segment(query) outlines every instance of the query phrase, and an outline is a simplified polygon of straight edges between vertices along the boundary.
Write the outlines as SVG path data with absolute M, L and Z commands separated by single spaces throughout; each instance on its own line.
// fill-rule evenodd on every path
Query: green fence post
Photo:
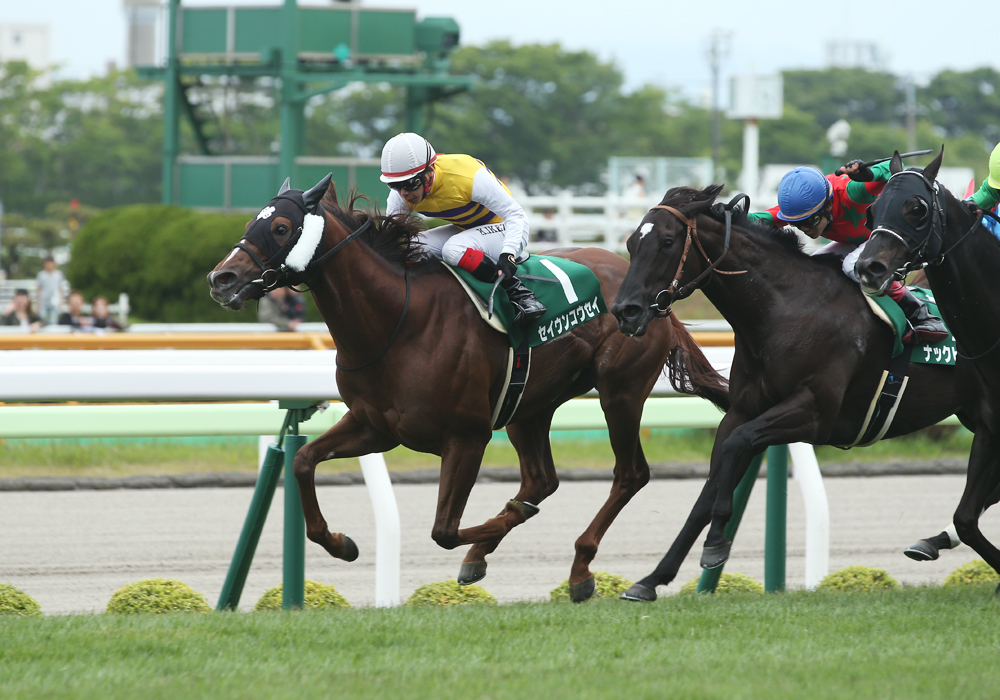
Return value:
M 734 491 L 733 502 L 733 514 L 724 529 L 724 535 L 729 541 L 733 542 L 751 492 L 760 470 L 764 455 L 760 454 L 753 458 L 743 478 Z M 725 565 L 714 568 L 703 570 L 696 589 L 698 593 L 714 593 Z
M 283 449 L 272 442 L 268 447 L 236 549 L 227 574 L 216 610 L 221 611 L 237 609 L 251 563 L 263 528 L 282 468 Z
M 784 445 L 768 447 L 767 454 L 767 493 L 765 543 L 765 579 L 764 584 L 766 593 L 785 591 L 786 564 L 787 498 L 788 468 L 788 447 Z
M 303 608 L 304 604 L 305 558 L 305 522 L 297 482 L 294 475 L 293 466 L 296 453 L 306 442 L 306 437 L 296 434 L 290 434 L 285 436 L 284 505 L 283 576 L 283 590 L 282 605 L 283 609 Z

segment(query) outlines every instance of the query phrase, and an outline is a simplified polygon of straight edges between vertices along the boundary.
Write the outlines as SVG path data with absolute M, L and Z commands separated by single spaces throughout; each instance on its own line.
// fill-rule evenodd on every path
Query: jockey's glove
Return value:
M 515 275 L 517 271 L 517 264 L 515 260 L 514 255 L 510 253 L 500 255 L 497 265 L 498 269 L 503 273 L 505 279 L 512 279 Z
M 982 211 L 978 204 L 974 200 L 968 199 L 970 200 L 964 200 L 963 203 L 970 213 L 977 218 L 983 215 Z
M 847 174 L 850 179 L 857 182 L 870 182 L 874 180 L 874 175 L 870 167 L 864 166 L 864 161 L 857 159 L 849 162 L 842 168 L 838 170 L 838 174 Z M 858 167 L 857 172 L 846 172 L 857 163 Z

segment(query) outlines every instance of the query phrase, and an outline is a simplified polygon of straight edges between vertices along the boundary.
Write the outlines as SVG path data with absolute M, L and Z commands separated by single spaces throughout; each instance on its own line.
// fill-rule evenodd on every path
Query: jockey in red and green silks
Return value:
M 821 237 L 832 241 L 813 254 L 836 254 L 843 259 L 842 270 L 857 283 L 854 266 L 871 234 L 865 224 L 868 206 L 875 201 L 891 174 L 888 162 L 866 167 L 856 159 L 845 166 L 843 175 L 824 175 L 812 167 L 798 167 L 785 174 L 778 187 L 778 205 L 765 212 L 748 214 L 751 219 L 768 221 L 777 226 L 794 226 L 812 239 Z M 925 305 L 899 282 L 894 282 L 886 293 L 897 302 L 907 318 L 909 330 L 903 337 L 903 342 L 937 343 L 947 338 L 948 332 L 942 321 L 929 313 Z

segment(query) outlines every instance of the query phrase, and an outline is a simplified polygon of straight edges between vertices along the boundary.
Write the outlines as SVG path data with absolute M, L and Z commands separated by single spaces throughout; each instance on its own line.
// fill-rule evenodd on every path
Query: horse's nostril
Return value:
M 214 271 L 208 275 L 208 280 L 211 287 L 218 290 L 224 290 L 236 283 L 238 277 L 235 273 L 228 271 Z
M 634 320 L 641 315 L 641 308 L 637 305 L 626 305 L 621 311 L 621 316 L 629 320 Z

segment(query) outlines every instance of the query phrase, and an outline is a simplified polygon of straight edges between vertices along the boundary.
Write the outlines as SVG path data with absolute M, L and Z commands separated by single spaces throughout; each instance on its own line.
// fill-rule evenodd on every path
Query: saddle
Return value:
M 532 255 L 518 266 L 518 276 L 548 310 L 544 315 L 524 328 L 515 328 L 512 323 L 514 312 L 503 289 L 477 279 L 465 270 L 441 263 L 455 276 L 474 304 L 485 322 L 496 330 L 507 335 L 510 343 L 505 384 L 492 416 L 494 430 L 504 427 L 513 415 L 523 394 L 529 371 L 532 348 L 565 334 L 577 326 L 608 312 L 599 281 L 589 268 L 581 264 L 559 257 Z M 489 314 L 489 300 L 493 294 L 493 313 Z
M 916 344 L 904 347 L 901 339 L 907 328 L 905 315 L 896 302 L 887 296 L 871 297 L 864 295 L 874 313 L 894 331 L 893 351 L 887 367 L 883 372 L 879 385 L 857 437 L 852 443 L 840 447 L 847 449 L 856 446 L 868 446 L 880 440 L 890 427 L 909 379 L 907 372 L 910 363 L 955 365 L 956 349 L 953 335 L 936 344 Z M 919 287 L 908 287 L 910 291 L 927 305 L 931 314 L 938 315 L 937 306 L 930 291 Z

